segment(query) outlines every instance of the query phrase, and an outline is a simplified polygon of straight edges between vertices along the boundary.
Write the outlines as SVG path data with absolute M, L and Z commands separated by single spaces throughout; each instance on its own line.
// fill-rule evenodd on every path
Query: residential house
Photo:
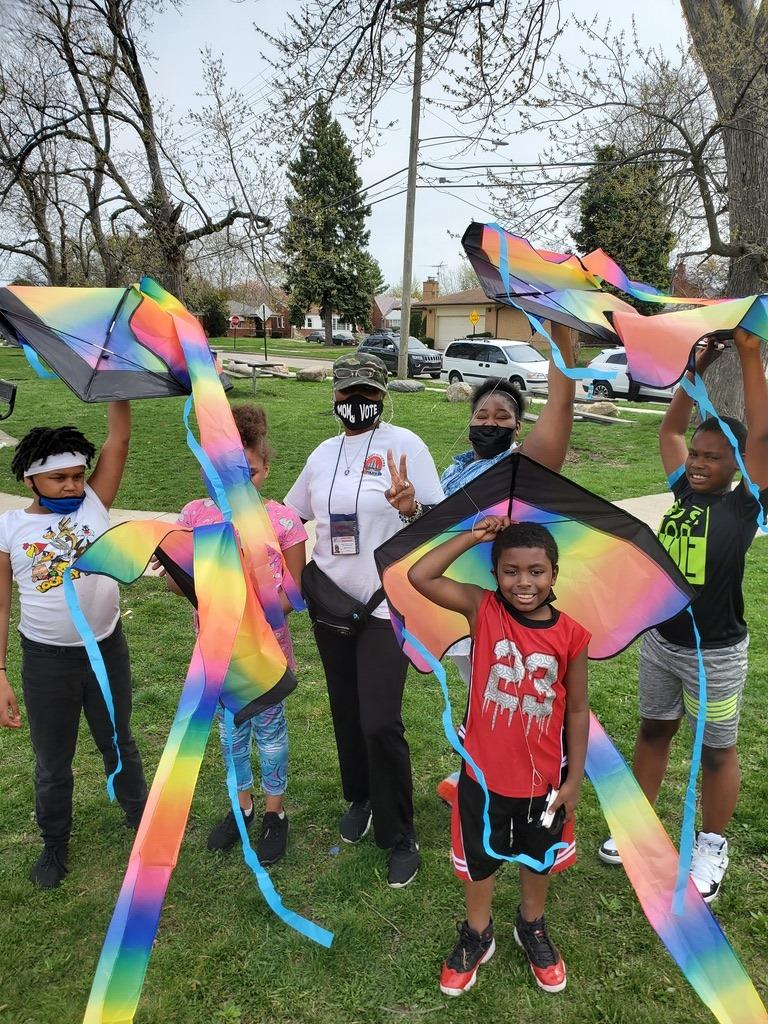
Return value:
M 264 337 L 264 324 L 260 316 L 260 302 L 258 305 L 230 299 L 227 304 L 230 318 L 236 315 L 240 320 L 236 328 L 230 326 L 227 332 L 227 336 L 234 337 L 236 332 L 236 337 Z M 273 295 L 264 297 L 263 303 L 273 312 L 267 319 L 267 337 L 280 337 L 291 336 L 291 329 L 287 307 L 284 300 Z
M 433 277 L 423 282 L 423 293 L 421 301 L 413 301 L 412 309 L 421 310 L 426 319 L 426 329 L 423 336 L 433 339 L 435 349 L 444 350 L 449 342 L 474 334 L 486 334 L 503 339 L 527 341 L 531 340 L 531 328 L 524 313 L 509 306 L 489 299 L 481 287 L 477 287 L 439 296 L 439 283 Z M 470 316 L 477 313 L 477 323 L 473 326 Z
M 390 328 L 396 332 L 400 330 L 401 316 L 401 298 L 386 294 L 374 296 L 372 307 L 372 325 L 373 329 Z

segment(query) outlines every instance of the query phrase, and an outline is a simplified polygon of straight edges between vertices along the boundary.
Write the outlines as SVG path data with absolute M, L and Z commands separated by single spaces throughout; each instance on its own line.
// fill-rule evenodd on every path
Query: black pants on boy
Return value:
M 36 819 L 46 845 L 59 846 L 68 842 L 72 825 L 73 763 L 81 711 L 85 716 L 93 739 L 102 755 L 106 774 L 112 773 L 117 763 L 108 711 L 84 647 L 55 646 L 38 643 L 22 636 L 22 683 L 29 729 L 36 760 L 35 777 Z M 132 696 L 129 654 L 122 628 L 119 622 L 113 633 L 99 643 L 111 688 L 122 768 L 115 780 L 115 794 L 129 825 L 137 825 L 146 802 L 147 788 L 140 755 L 130 730 Z
M 344 637 L 318 624 L 314 627 L 316 641 L 325 672 L 339 760 L 343 793 L 347 801 L 371 800 L 375 840 L 378 846 L 387 849 L 394 847 L 399 840 L 414 838 L 411 763 L 401 712 L 408 661 L 399 648 L 389 620 L 372 618 L 355 637 Z

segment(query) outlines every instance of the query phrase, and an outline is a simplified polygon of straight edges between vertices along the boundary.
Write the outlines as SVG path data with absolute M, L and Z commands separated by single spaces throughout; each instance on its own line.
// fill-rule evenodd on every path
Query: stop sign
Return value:
M 240 323 L 240 318 L 236 315 L 232 315 L 230 318 L 230 326 L 235 329 Z

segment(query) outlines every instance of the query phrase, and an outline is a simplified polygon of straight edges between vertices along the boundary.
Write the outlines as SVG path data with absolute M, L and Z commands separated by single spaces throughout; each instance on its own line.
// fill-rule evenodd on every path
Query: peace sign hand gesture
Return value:
M 415 498 L 415 489 L 413 483 L 408 480 L 407 471 L 406 454 L 401 455 L 399 459 L 399 466 L 396 467 L 392 449 L 387 450 L 387 464 L 391 479 L 391 487 L 385 492 L 388 502 L 402 515 L 408 517 L 414 514 L 416 505 Z

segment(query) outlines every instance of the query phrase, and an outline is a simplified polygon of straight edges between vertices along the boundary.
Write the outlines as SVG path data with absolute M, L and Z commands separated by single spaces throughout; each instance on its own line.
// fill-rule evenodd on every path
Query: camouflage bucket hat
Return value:
M 357 385 L 373 387 L 383 392 L 387 391 L 388 374 L 386 366 L 382 360 L 373 354 L 363 353 L 356 353 L 339 357 L 333 364 L 333 386 L 335 391 L 343 391 Z

